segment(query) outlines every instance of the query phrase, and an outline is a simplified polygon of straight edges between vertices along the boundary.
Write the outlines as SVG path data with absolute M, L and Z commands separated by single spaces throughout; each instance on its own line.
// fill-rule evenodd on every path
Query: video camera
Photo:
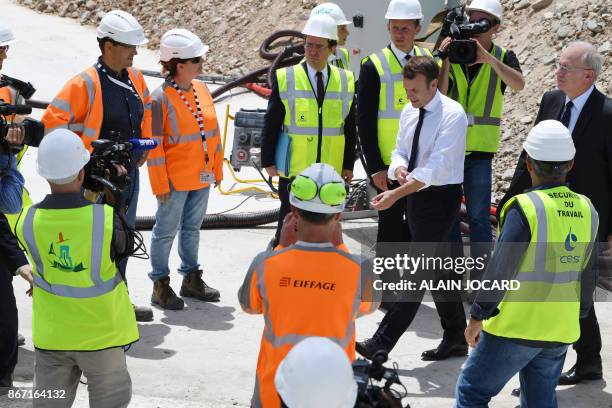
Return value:
M 491 24 L 488 20 L 484 19 L 474 23 L 470 23 L 467 16 L 461 7 L 450 10 L 446 17 L 441 32 L 441 36 L 445 37 L 450 36 L 452 40 L 447 51 L 451 63 L 470 65 L 476 61 L 477 53 L 477 47 L 476 40 L 472 39 L 472 36 L 486 32 L 491 28 Z
M 129 185 L 130 181 L 129 172 L 134 164 L 130 153 L 134 151 L 140 151 L 153 149 L 157 146 L 157 142 L 152 139 L 132 139 L 121 141 L 121 137 L 117 137 L 118 141 L 105 139 L 99 139 L 92 142 L 93 151 L 91 153 L 90 160 L 85 167 L 85 178 L 83 184 L 83 188 L 99 193 L 106 189 L 114 198 L 113 203 L 118 203 L 119 194 Z M 119 175 L 115 165 L 123 166 L 129 173 L 124 175 Z M 119 132 L 109 132 L 116 135 Z
M 19 152 L 23 146 L 9 146 L 6 137 L 9 129 L 13 126 L 11 117 L 15 115 L 29 115 L 32 110 L 31 106 L 19 104 L 10 104 L 6 101 L 0 100 L 0 145 L 7 151 Z M 31 119 L 27 119 L 19 125 L 23 128 L 24 134 L 24 138 L 23 145 L 38 146 L 44 135 L 44 126 L 39 122 Z M 37 90 L 29 83 L 4 75 L 0 77 L 0 88 L 10 86 L 17 92 L 17 97 L 21 96 L 28 100 Z
M 357 359 L 353 364 L 354 377 L 358 387 L 358 394 L 355 408 L 410 408 L 409 404 L 403 405 L 401 400 L 405 397 L 407 393 L 405 388 L 399 379 L 397 371 L 398 367 L 394 365 L 393 369 L 386 368 L 383 364 L 388 360 L 388 353 L 383 350 L 379 350 L 373 356 L 371 362 L 364 359 Z M 403 394 L 391 388 L 395 384 L 400 385 L 404 390 Z M 385 381 L 382 387 L 374 384 L 373 380 L 380 382 Z

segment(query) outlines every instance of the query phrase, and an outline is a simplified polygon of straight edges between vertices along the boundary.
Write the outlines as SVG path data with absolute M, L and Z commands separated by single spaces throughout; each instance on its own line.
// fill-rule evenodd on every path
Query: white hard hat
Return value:
M 389 20 L 393 19 L 402 20 L 418 20 L 423 19 L 422 7 L 418 0 L 391 0 L 388 7 L 387 11 L 385 15 L 385 19 Z
M 324 14 L 312 14 L 307 21 L 303 30 L 302 31 L 303 34 L 337 41 L 338 39 L 336 22 L 334 20 L 330 15 Z
M 290 408 L 318 408 L 323 407 L 346 408 L 353 408 L 357 395 L 357 385 L 354 379 L 352 367 L 346 352 L 338 345 L 327 338 L 321 337 L 309 337 L 295 345 L 280 364 L 275 375 L 275 386 L 284 403 Z
M 499 0 L 473 0 L 470 5 L 467 6 L 467 11 L 479 11 L 484 12 L 493 16 L 497 18 L 501 24 L 502 19 L 503 9 L 501 4 Z
M 555 162 L 561 162 L 573 160 L 576 150 L 570 132 L 561 122 L 554 120 L 544 120 L 532 128 L 523 144 L 523 148 L 531 158 L 538 161 Z
M 209 47 L 203 43 L 197 35 L 188 30 L 180 28 L 175 29 L 171 29 L 163 35 L 160 44 L 160 61 L 167 62 L 174 58 L 187 59 L 203 56 L 208 51 Z
M 9 27 L 2 23 L 0 23 L 0 46 L 6 46 L 16 42 L 16 39 L 12 31 Z
M 131 14 L 121 10 L 112 10 L 103 16 L 97 29 L 97 39 L 109 38 L 120 43 L 134 46 L 145 45 L 148 41 L 145 37 L 143 28 Z
M 346 19 L 345 15 L 342 10 L 337 4 L 333 3 L 323 3 L 313 8 L 311 12 L 311 16 L 317 14 L 326 14 L 333 18 L 337 25 L 349 25 L 353 23 Z
M 78 135 L 67 129 L 56 129 L 43 138 L 38 148 L 37 159 L 37 170 L 39 175 L 51 182 L 55 184 L 66 184 L 72 181 L 77 177 L 79 172 L 89 161 L 90 155 Z
M 330 214 L 339 213 L 343 211 L 346 203 L 346 188 L 344 181 L 331 165 L 320 163 L 315 163 L 310 166 L 300 173 L 291 183 L 290 198 L 290 204 L 297 208 L 315 213 Z

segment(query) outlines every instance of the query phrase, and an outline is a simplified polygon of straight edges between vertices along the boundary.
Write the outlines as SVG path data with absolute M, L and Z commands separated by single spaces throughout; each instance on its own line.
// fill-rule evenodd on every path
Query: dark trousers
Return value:
M 377 243 L 392 242 L 410 242 L 410 231 L 406 219 L 406 200 L 402 199 L 397 201 L 389 209 L 378 212 L 378 220 Z M 391 190 L 398 188 L 400 184 L 396 181 L 392 181 L 388 184 L 388 188 Z M 383 191 L 376 188 L 378 195 Z
M 577 363 L 582 364 L 592 364 L 601 366 L 602 362 L 600 353 L 602 346 L 602 341 L 598 322 L 593 303 L 586 318 L 580 320 L 580 337 L 573 347 L 577 354 Z
M 448 242 L 451 229 L 458 216 L 462 191 L 460 185 L 452 185 L 445 188 L 419 192 L 410 195 L 406 200 L 407 219 L 413 243 L 439 243 Z M 397 302 L 393 304 L 383 319 L 375 335 L 388 349 L 393 348 L 401 336 L 411 324 L 417 312 L 424 295 L 424 291 L 412 291 L 409 302 Z M 459 291 L 441 290 L 432 292 L 437 311 L 440 317 L 442 327 L 444 331 L 443 339 L 455 342 L 465 343 L 464 332 L 466 325 L 465 315 Z M 451 272 L 449 274 L 441 275 L 436 278 L 461 280 L 461 276 Z
M 280 239 L 280 235 L 282 228 L 285 216 L 290 212 L 291 206 L 289 202 L 289 191 L 290 179 L 283 177 L 279 177 L 278 191 L 279 197 L 281 204 L 279 214 L 278 222 L 274 240 L 274 246 L 278 245 Z
M 0 265 L 0 387 L 8 387 L 11 383 L 11 377 L 17 363 L 18 351 L 17 341 L 18 331 L 18 318 L 16 302 L 12 285 L 12 277 L 4 267 Z

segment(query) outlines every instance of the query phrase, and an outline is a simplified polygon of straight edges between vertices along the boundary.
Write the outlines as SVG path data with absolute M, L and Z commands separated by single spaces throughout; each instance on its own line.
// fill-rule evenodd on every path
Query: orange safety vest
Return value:
M 175 191 L 190 191 L 207 187 L 211 184 L 206 181 L 206 174 L 213 174 L 215 183 L 223 179 L 223 155 L 218 123 L 212 97 L 204 83 L 194 80 L 191 85 L 197 94 L 204 121 L 204 129 L 206 140 L 206 156 L 205 154 L 198 122 L 172 85 L 166 81 L 152 93 L 152 133 L 159 145 L 149 153 L 147 164 L 152 191 L 156 196 L 170 192 L 170 183 Z M 183 93 L 194 112 L 197 113 L 194 92 L 190 90 Z M 205 156 L 209 157 L 207 162 Z
M 9 104 L 12 104 L 12 97 L 13 97 L 8 86 L 7 86 L 0 88 L 0 99 Z
M 247 313 L 264 315 L 265 324 L 261 342 L 256 374 L 255 392 L 251 403 L 253 408 L 280 408 L 280 401 L 273 381 L 277 368 L 293 346 L 303 339 L 313 336 L 326 337 L 343 347 L 352 362 L 355 358 L 355 318 L 374 312 L 379 305 L 370 298 L 373 279 L 366 268 L 362 268 L 358 258 L 350 254 L 344 245 L 335 248 L 329 244 L 308 244 L 300 242 L 289 247 L 259 254 L 252 263 L 238 294 L 242 309 Z
M 103 99 L 100 79 L 96 68 L 92 66 L 70 80 L 53 100 L 43 114 L 42 121 L 45 126 L 45 134 L 59 128 L 67 128 L 80 136 L 86 148 L 91 152 L 91 143 L 98 139 L 103 119 Z M 151 98 L 145 81 L 141 72 L 134 68 L 128 68 L 128 74 L 144 106 L 144 114 L 141 126 L 141 138 L 151 138 Z

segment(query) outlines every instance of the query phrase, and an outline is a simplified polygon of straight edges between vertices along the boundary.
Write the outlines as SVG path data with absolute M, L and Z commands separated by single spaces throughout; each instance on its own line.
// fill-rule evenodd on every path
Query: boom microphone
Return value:
M 132 148 L 132 151 L 141 151 L 154 149 L 158 144 L 157 140 L 151 139 L 129 139 L 129 142 Z

